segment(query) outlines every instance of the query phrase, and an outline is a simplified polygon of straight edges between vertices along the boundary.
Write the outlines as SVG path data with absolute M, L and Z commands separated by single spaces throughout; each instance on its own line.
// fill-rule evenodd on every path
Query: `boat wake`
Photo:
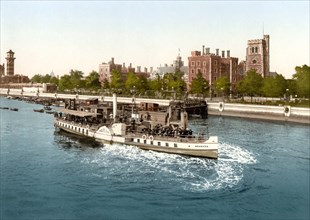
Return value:
M 82 162 L 91 165 L 101 168 L 102 173 L 95 172 L 91 175 L 105 179 L 117 178 L 115 181 L 143 183 L 161 183 L 156 185 L 176 186 L 180 187 L 184 190 L 197 192 L 206 191 L 231 190 L 235 188 L 240 188 L 238 186 L 244 177 L 244 170 L 248 165 L 256 163 L 255 155 L 239 146 L 232 145 L 224 143 L 220 143 L 219 149 L 219 156 L 218 160 L 190 157 L 142 150 L 136 147 L 130 146 L 125 146 L 116 144 L 110 145 L 105 145 L 96 156 L 84 158 Z

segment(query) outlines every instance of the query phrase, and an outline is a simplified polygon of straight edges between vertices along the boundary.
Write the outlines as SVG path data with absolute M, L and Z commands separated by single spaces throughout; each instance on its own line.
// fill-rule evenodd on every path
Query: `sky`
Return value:
M 1 64 L 6 63 L 6 52 L 10 50 L 15 51 L 15 73 L 31 77 L 36 74 L 49 74 L 53 71 L 55 75 L 61 76 L 69 73 L 71 69 L 83 71 L 86 77 L 93 70 L 98 72 L 100 63 L 109 62 L 113 56 L 116 63 L 142 67 L 153 68 L 173 63 L 179 52 L 185 65 L 188 65 L 188 58 L 193 50 L 202 50 L 202 44 L 209 48 L 213 54 L 217 48 L 221 50 L 230 50 L 231 57 L 238 57 L 239 61 L 245 60 L 247 41 L 253 39 L 262 39 L 264 34 L 270 34 L 270 71 L 275 71 L 289 79 L 295 72 L 295 66 L 309 65 L 309 1 L 161 1 L 23 1 L 12 1 L 0 0 L 1 24 Z

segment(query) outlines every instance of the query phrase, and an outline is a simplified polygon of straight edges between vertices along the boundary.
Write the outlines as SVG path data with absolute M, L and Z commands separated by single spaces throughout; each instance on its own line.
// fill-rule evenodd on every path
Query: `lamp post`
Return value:
M 130 90 L 132 94 L 132 115 L 133 115 L 135 107 L 135 95 L 136 89 L 134 85 L 133 88 Z
M 286 105 L 288 105 L 289 97 L 289 89 L 287 87 L 286 92 Z
M 221 87 L 221 92 L 222 98 L 222 102 L 224 102 L 224 89 L 225 88 Z

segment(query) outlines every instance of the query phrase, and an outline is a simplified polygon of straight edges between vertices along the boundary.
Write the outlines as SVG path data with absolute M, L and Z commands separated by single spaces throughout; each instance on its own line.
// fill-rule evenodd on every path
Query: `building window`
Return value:
M 215 67 L 214 72 L 217 73 L 217 68 L 216 69 Z
M 197 61 L 197 66 L 200 66 L 200 61 Z
M 198 67 L 197 71 L 197 75 L 200 71 L 200 70 Z
M 191 63 L 191 66 L 195 66 L 195 62 L 193 60 Z
M 258 53 L 258 47 L 255 47 L 255 53 Z
M 255 59 L 251 62 L 254 64 L 258 63 L 257 62 Z
M 193 75 L 195 73 L 194 69 L 192 69 L 191 72 Z
M 217 60 L 215 60 L 214 63 L 216 66 L 218 64 Z
M 206 73 L 206 69 L 203 69 L 203 73 L 205 74 Z
M 206 61 L 204 61 L 203 64 L 203 66 L 206 66 Z
M 214 80 L 217 80 L 217 77 L 215 75 Z

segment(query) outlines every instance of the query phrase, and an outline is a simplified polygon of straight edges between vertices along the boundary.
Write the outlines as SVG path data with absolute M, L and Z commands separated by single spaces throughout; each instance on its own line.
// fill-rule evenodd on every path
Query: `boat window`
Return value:
M 174 143 L 174 147 L 177 147 L 177 145 L 178 144 Z
M 137 139 L 137 142 L 140 143 L 140 139 Z
M 169 145 L 170 144 L 166 143 L 166 147 L 169 147 Z
M 158 146 L 162 145 L 161 144 L 161 142 L 158 142 Z
M 150 144 L 153 145 L 153 141 L 151 141 Z
M 144 140 L 144 144 L 146 144 L 146 140 Z

